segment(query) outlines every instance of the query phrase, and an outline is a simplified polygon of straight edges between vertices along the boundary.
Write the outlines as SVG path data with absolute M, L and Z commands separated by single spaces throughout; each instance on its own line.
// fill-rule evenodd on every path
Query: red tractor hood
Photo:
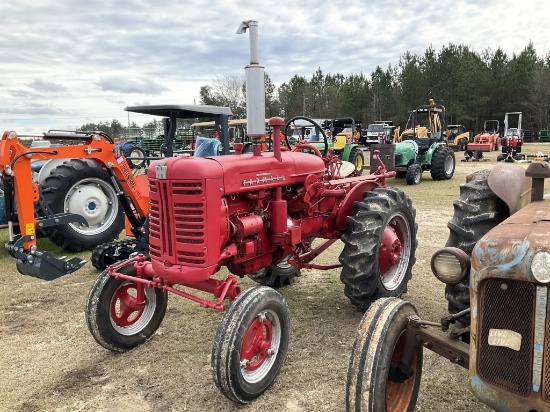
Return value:
M 286 185 L 292 185 L 304 182 L 308 175 L 313 174 L 321 178 L 325 172 L 325 165 L 323 160 L 317 156 L 310 154 L 295 152 L 283 152 L 281 162 L 274 158 L 272 152 L 264 152 L 260 157 L 249 154 L 209 157 L 205 158 L 193 157 L 180 157 L 166 158 L 152 163 L 148 170 L 148 176 L 151 181 L 160 179 L 173 180 L 220 179 L 224 181 L 223 194 L 231 194 Z

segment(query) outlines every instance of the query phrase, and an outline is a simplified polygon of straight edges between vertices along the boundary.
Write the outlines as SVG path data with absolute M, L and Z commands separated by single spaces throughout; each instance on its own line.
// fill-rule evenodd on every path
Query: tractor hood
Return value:
M 542 251 L 550 252 L 550 239 L 548 235 L 550 231 L 550 201 L 541 201 L 528 204 L 502 223 L 491 230 L 475 245 L 472 255 L 472 285 L 476 288 L 481 280 L 488 277 L 498 277 L 515 278 L 529 282 L 537 282 L 532 275 L 531 266 L 534 255 Z
M 323 160 L 317 156 L 310 154 L 295 152 L 283 152 L 281 162 L 276 159 L 271 152 L 263 152 L 260 157 L 249 154 L 208 157 L 204 158 L 196 157 L 176 157 L 162 159 L 151 164 L 148 170 L 148 179 L 185 180 L 218 179 L 223 180 L 223 194 L 233 194 L 282 186 L 288 186 L 304 182 L 308 175 L 315 174 L 319 179 L 324 175 L 326 168 Z

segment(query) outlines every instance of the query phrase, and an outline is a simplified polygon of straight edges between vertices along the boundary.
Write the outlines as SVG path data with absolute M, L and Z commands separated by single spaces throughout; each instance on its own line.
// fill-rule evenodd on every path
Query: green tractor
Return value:
M 288 121 L 285 128 L 285 136 L 292 136 L 289 139 L 290 144 L 297 141 L 302 140 L 306 141 L 316 147 L 322 152 L 327 148 L 333 152 L 333 155 L 339 158 L 343 161 L 351 163 L 354 167 L 356 175 L 361 175 L 365 164 L 363 152 L 357 143 L 360 135 L 360 123 L 356 122 L 353 118 L 340 118 L 313 124 L 311 119 L 301 116 L 296 116 Z
M 405 129 L 394 143 L 373 145 L 371 148 L 370 163 L 371 174 L 376 169 L 378 165 L 374 157 L 374 151 L 379 150 L 388 171 L 397 171 L 397 177 L 405 178 L 408 185 L 415 185 L 420 183 L 423 171 L 429 170 L 433 180 L 446 180 L 451 179 L 455 170 L 456 162 L 454 151 L 448 145 L 444 134 L 445 126 L 445 107 L 430 99 L 429 104 L 420 106 L 409 113 L 409 118 Z

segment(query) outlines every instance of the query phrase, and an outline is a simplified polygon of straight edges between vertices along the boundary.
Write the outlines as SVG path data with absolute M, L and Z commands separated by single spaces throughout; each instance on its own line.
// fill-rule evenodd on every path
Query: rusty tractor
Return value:
M 358 329 L 349 363 L 346 391 L 346 409 L 352 411 L 412 411 L 416 402 L 422 371 L 423 347 L 428 349 L 469 370 L 469 384 L 474 396 L 497 411 L 550 411 L 550 277 L 550 247 L 547 239 L 550 226 L 546 217 L 550 211 L 550 200 L 544 200 L 544 179 L 550 177 L 550 168 L 546 162 L 532 162 L 527 169 L 515 164 L 497 164 L 492 170 L 474 173 L 461 188 L 460 199 L 454 202 L 454 215 L 448 224 L 450 232 L 446 247 L 434 253 L 430 265 L 435 276 L 446 284 L 445 294 L 450 312 L 437 323 L 421 319 L 412 303 L 395 298 L 383 298 L 374 303 L 365 314 Z

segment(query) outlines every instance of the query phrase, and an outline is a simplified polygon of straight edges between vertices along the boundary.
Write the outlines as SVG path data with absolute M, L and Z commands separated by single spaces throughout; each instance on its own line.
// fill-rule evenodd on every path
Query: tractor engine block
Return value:
M 205 158 L 181 157 L 162 159 L 151 165 L 148 171 L 150 190 L 150 256 L 154 271 L 161 277 L 172 283 L 188 283 L 205 281 L 225 264 L 232 273 L 241 276 L 276 263 L 295 249 L 303 238 L 301 217 L 314 214 L 288 205 L 303 204 L 305 181 L 321 181 L 325 172 L 325 166 L 322 159 L 311 154 L 286 152 L 280 162 L 270 152 L 260 156 L 242 155 Z M 322 219 L 310 217 L 306 232 L 318 231 L 322 225 Z M 293 216 L 289 216 L 289 210 L 295 210 Z

